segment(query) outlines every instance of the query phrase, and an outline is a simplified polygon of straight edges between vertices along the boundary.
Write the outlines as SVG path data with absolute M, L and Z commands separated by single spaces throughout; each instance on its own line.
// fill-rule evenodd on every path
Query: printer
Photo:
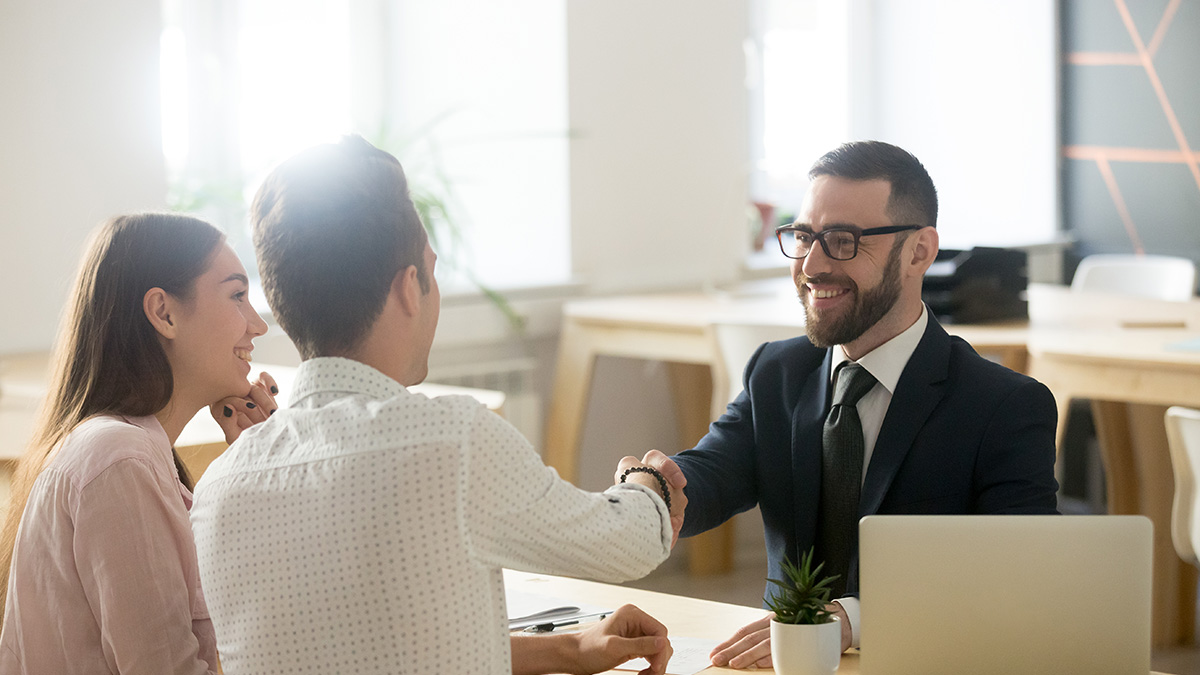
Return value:
M 935 261 L 925 275 L 921 297 L 940 323 L 982 323 L 1028 319 L 1028 306 L 1025 293 L 1028 284 L 1026 251 L 1021 250 L 987 247 L 976 247 L 969 250 L 940 249 Z

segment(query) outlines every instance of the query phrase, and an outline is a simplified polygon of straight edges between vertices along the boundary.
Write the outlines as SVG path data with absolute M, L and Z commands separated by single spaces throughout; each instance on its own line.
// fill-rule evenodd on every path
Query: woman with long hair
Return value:
M 0 642 L 0 675 L 44 673 L 199 674 L 217 672 L 215 637 L 200 587 L 195 548 L 188 518 L 192 483 L 173 446 L 186 423 L 208 405 L 229 440 L 275 411 L 275 383 L 265 374 L 252 384 L 247 380 L 253 338 L 263 334 L 267 326 L 247 301 L 248 283 L 245 270 L 219 230 L 202 221 L 186 216 L 150 213 L 116 217 L 99 227 L 82 262 L 55 352 L 51 385 L 29 449 L 18 464 L 0 543 L 0 585 L 4 608 Z

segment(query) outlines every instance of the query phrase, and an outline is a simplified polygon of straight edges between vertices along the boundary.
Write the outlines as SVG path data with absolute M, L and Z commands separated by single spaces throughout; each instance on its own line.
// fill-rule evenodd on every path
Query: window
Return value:
M 1055 7 L 1041 0 L 1014 0 L 1000 4 L 951 0 L 756 0 L 751 3 L 753 37 L 748 49 L 751 115 L 752 199 L 775 205 L 775 216 L 792 215 L 800 208 L 807 185 L 806 170 L 817 157 L 848 139 L 879 139 L 912 151 L 925 164 L 940 192 L 939 231 L 943 248 L 969 248 L 976 245 L 1017 246 L 1050 242 L 1059 237 L 1059 213 L 1057 155 Z
M 565 3 L 561 0 L 527 1 L 521 14 L 483 0 L 360 2 L 345 0 L 220 0 L 204 3 L 164 0 L 162 55 L 163 141 L 176 206 L 197 211 L 222 226 L 241 255 L 252 256 L 246 231 L 246 205 L 271 166 L 301 149 L 353 131 L 396 155 L 404 165 L 414 192 L 443 198 L 462 233 L 454 250 L 438 252 L 469 275 L 449 275 L 451 266 L 439 265 L 439 278 L 451 291 L 469 276 L 498 288 L 561 282 L 569 277 L 566 116 Z

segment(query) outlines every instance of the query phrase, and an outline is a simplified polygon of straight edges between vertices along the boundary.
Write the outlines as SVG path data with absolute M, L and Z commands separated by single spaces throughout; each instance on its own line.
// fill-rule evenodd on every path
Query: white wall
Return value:
M 939 190 L 939 229 L 943 248 L 968 248 L 974 245 L 1010 246 L 1046 242 L 1057 237 L 1061 221 L 1058 194 L 1057 34 L 1054 3 L 1037 0 L 1011 0 L 1004 2 L 963 2 L 959 0 L 870 0 L 868 12 L 873 29 L 863 47 L 870 49 L 870 82 L 858 87 L 864 114 L 857 121 L 856 135 L 891 142 L 911 151 L 925 164 Z
M 567 3 L 569 116 L 572 135 L 570 149 L 571 247 L 574 273 L 596 292 L 628 290 L 649 286 L 694 286 L 736 278 L 747 248 L 746 225 L 748 141 L 743 42 L 748 34 L 748 14 L 745 0 L 573 0 Z
M 162 208 L 165 190 L 159 126 L 158 57 L 160 18 L 158 0 L 107 0 L 103 2 L 80 2 L 72 0 L 4 0 L 0 14 L 0 180 L 0 353 L 48 349 L 88 232 L 103 219 L 120 212 Z

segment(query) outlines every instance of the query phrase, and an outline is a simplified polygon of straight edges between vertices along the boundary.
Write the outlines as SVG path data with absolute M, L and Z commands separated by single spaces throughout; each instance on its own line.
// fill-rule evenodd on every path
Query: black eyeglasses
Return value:
M 814 241 L 819 241 L 826 255 L 831 259 L 841 261 L 851 260 L 857 255 L 860 238 L 865 236 L 880 235 L 920 229 L 926 225 L 895 225 L 864 229 L 826 229 L 816 234 L 801 226 L 792 224 L 779 226 L 775 231 L 782 253 L 787 257 L 793 259 L 804 259 L 811 252 Z

